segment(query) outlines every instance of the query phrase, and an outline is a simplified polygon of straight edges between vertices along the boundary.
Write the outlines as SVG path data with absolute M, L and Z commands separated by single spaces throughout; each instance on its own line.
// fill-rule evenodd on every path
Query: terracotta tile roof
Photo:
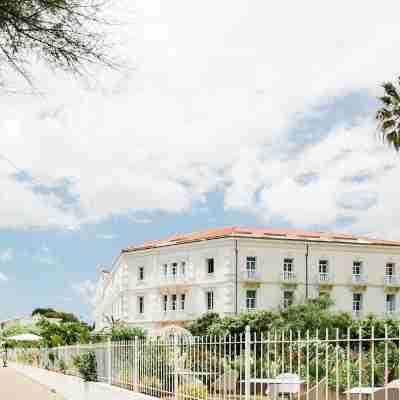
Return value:
M 122 252 L 130 252 L 179 244 L 228 237 L 250 237 L 255 238 L 310 241 L 327 242 L 333 242 L 355 244 L 383 245 L 396 246 L 400 246 L 400 241 L 393 241 L 376 239 L 360 236 L 356 236 L 349 234 L 341 234 L 325 232 L 313 232 L 291 229 L 270 229 L 239 227 L 228 227 L 224 228 L 217 228 L 204 231 L 184 234 L 176 234 L 161 240 L 155 240 L 144 242 L 143 244 L 130 246 L 122 250 Z

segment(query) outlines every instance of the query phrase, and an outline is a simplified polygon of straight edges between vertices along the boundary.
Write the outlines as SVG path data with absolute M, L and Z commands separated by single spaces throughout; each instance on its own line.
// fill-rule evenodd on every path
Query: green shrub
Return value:
M 205 386 L 201 384 L 184 384 L 180 386 L 179 385 L 177 392 L 177 400 L 204 400 L 208 399 L 208 392 L 206 386 Z
M 145 336 L 145 332 L 142 328 L 138 327 L 117 327 L 112 329 L 111 336 L 111 340 L 114 341 L 126 341 L 134 339 L 135 337 L 144 338 Z
M 78 369 L 80 375 L 85 381 L 89 381 L 96 382 L 97 380 L 97 365 L 95 353 L 92 351 L 90 351 L 74 358 L 74 364 Z
M 67 369 L 67 365 L 63 359 L 60 359 L 58 365 L 60 371 L 65 374 L 65 373 Z

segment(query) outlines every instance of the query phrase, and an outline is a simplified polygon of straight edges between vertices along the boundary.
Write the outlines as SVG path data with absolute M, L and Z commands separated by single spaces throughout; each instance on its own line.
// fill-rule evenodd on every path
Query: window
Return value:
M 283 269 L 284 267 L 284 272 L 293 272 L 293 259 L 291 258 L 285 258 L 284 260 L 284 264 Z
M 143 296 L 139 296 L 138 299 L 138 308 L 139 314 L 143 314 L 144 312 L 144 298 Z
M 362 271 L 362 262 L 358 261 L 354 261 L 353 263 L 352 274 L 355 275 L 361 275 Z
M 358 313 L 360 313 L 362 309 L 362 293 L 353 293 L 353 301 L 352 308 L 353 312 Z
M 165 295 L 163 297 L 163 311 L 166 312 L 167 312 L 168 306 L 168 297 L 169 296 Z
M 393 263 L 387 263 L 385 269 L 385 276 L 390 277 L 394 276 L 395 274 L 395 264 Z
M 322 274 L 328 274 L 328 261 L 323 259 L 322 259 L 320 260 L 319 261 L 319 273 Z
M 167 276 L 168 274 L 168 264 L 164 264 L 163 267 L 163 272 L 164 276 Z
M 182 261 L 181 266 L 181 271 L 182 275 L 185 275 L 186 269 L 186 262 L 184 261 Z
M 207 261 L 207 270 L 208 274 L 214 274 L 214 258 L 208 258 Z
M 256 271 L 256 257 L 247 257 L 246 260 L 246 270 L 249 271 Z
M 180 297 L 181 305 L 181 309 L 182 311 L 185 310 L 185 306 L 186 294 L 181 294 Z
M 177 274 L 177 269 L 178 265 L 177 263 L 173 263 L 172 266 L 171 272 L 173 277 L 175 277 Z
M 386 312 L 390 313 L 395 312 L 396 308 L 396 298 L 395 294 L 386 294 Z
M 289 281 L 294 279 L 294 268 L 293 259 L 291 258 L 286 258 L 284 259 L 283 270 L 283 279 Z
M 255 310 L 256 308 L 256 290 L 247 290 L 246 293 L 246 306 L 247 310 Z
M 139 280 L 142 281 L 144 280 L 144 267 L 139 267 Z
M 207 311 L 211 311 L 214 310 L 214 293 L 213 291 L 209 291 L 206 293 L 207 303 Z
M 172 311 L 176 311 L 177 307 L 177 296 L 176 294 L 172 294 L 171 299 L 171 309 Z
M 283 308 L 285 309 L 289 307 L 293 304 L 294 296 L 294 295 L 293 291 L 291 291 L 285 290 L 283 293 Z

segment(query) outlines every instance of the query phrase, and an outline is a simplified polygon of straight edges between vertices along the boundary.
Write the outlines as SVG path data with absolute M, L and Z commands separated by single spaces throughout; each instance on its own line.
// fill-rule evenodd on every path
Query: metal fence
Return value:
M 45 349 L 16 349 L 9 352 L 9 360 L 16 362 L 21 362 L 70 374 L 79 375 L 74 358 L 92 350 L 96 357 L 98 380 L 107 383 L 156 397 L 198 400 L 211 398 L 220 399 L 274 399 L 282 396 L 303 400 L 400 400 L 400 329 L 391 327 L 377 332 L 372 328 L 341 332 L 339 330 L 308 332 L 302 335 L 298 332 L 270 332 L 264 335 L 253 335 L 248 328 L 243 335 L 219 337 L 205 337 L 173 336 L 168 338 L 150 337 L 123 342 L 116 342 Z

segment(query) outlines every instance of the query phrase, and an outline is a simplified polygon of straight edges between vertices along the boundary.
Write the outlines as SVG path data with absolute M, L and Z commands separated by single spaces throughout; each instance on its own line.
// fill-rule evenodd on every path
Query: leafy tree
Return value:
M 399 88 L 394 84 L 390 82 L 387 82 L 382 85 L 384 90 L 384 95 L 378 98 L 384 105 L 376 112 L 376 118 L 378 122 L 378 128 L 382 136 L 382 139 L 395 147 L 397 152 L 400 148 L 400 99 Z M 398 83 L 400 85 L 400 77 Z
M 37 308 L 32 312 L 32 316 L 39 315 L 48 318 L 52 318 L 61 319 L 62 322 L 78 322 L 79 320 L 73 313 L 69 313 L 60 311 L 57 311 L 51 308 Z
M 30 74 L 26 68 L 33 56 L 43 60 L 53 66 L 70 72 L 83 73 L 86 64 L 98 63 L 109 66 L 116 66 L 111 57 L 107 55 L 108 46 L 105 40 L 105 36 L 101 28 L 108 22 L 100 15 L 109 1 L 103 0 L 0 0 L 0 63 L 9 65 L 15 71 L 30 82 Z
M 48 347 L 51 347 L 63 345 L 72 345 L 78 343 L 88 343 L 90 340 L 90 328 L 85 322 L 67 322 L 59 324 L 50 322 L 50 321 L 43 319 L 37 324 L 39 330 L 39 334 L 42 338 L 43 344 Z

